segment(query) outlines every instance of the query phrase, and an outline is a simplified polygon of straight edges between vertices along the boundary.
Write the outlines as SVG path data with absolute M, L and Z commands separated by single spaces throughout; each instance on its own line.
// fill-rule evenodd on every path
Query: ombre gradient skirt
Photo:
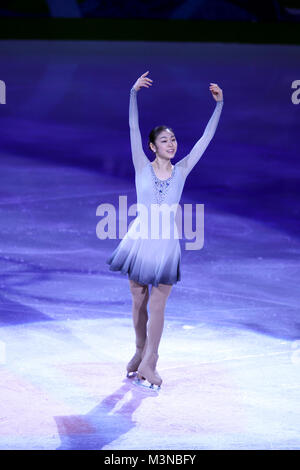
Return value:
M 106 261 L 111 271 L 119 271 L 124 274 L 127 274 L 129 279 L 137 282 L 143 285 L 151 284 L 156 287 L 160 284 L 174 284 L 181 280 L 180 264 L 181 260 L 181 250 L 178 238 L 163 239 L 139 238 L 133 239 L 130 235 L 134 228 L 133 224 L 131 228 L 126 234 L 117 247 Z

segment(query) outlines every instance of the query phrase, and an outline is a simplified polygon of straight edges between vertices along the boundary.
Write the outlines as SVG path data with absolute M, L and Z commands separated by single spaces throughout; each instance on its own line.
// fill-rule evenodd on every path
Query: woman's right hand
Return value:
M 136 91 L 140 90 L 141 87 L 145 87 L 149 88 L 149 86 L 152 86 L 152 83 L 150 83 L 154 81 L 147 77 L 146 76 L 149 72 L 148 70 L 147 72 L 140 76 L 133 86 L 133 87 Z

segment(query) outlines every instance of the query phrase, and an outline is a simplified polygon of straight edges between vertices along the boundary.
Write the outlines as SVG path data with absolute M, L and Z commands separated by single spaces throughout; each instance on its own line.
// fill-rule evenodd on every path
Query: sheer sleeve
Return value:
M 214 111 L 206 127 L 202 136 L 196 143 L 188 155 L 182 159 L 177 163 L 177 167 L 178 165 L 185 179 L 199 160 L 203 154 L 214 135 L 217 127 L 222 110 L 224 101 L 221 101 L 217 101 Z
M 138 111 L 137 102 L 137 91 L 132 87 L 130 91 L 129 117 L 130 137 L 132 158 L 135 170 L 137 172 L 141 171 L 144 167 L 150 161 L 145 154 L 143 150 L 142 143 L 141 135 L 139 127 Z

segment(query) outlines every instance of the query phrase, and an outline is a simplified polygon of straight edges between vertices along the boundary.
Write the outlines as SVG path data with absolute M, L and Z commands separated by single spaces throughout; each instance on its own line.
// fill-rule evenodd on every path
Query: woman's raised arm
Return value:
M 143 150 L 142 144 L 142 140 L 140 131 L 139 126 L 138 109 L 137 102 L 137 93 L 141 87 L 145 87 L 149 88 L 152 84 L 152 80 L 145 76 L 150 72 L 148 71 L 138 78 L 138 79 L 133 86 L 130 91 L 129 117 L 130 137 L 131 144 L 132 158 L 135 170 L 137 172 L 141 171 L 142 169 L 149 161 Z
M 213 97 L 217 102 L 213 113 L 206 127 L 202 136 L 196 143 L 188 155 L 176 163 L 180 168 L 185 179 L 187 176 L 199 160 L 203 154 L 214 135 L 217 127 L 222 110 L 224 101 L 223 100 L 223 93 L 221 89 L 217 85 L 212 83 L 209 87 Z

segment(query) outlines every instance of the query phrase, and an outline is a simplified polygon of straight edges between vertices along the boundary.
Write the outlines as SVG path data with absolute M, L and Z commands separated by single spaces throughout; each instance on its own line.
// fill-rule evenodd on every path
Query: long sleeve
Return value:
M 133 162 L 136 173 L 137 172 L 141 171 L 143 168 L 149 161 L 143 150 L 142 143 L 141 135 L 139 127 L 138 111 L 137 100 L 137 91 L 132 87 L 130 91 L 129 116 L 130 137 L 132 157 Z
M 214 135 L 217 127 L 222 110 L 224 101 L 217 101 L 216 104 L 215 109 L 206 127 L 202 136 L 196 143 L 188 155 L 179 161 L 177 164 L 180 168 L 185 179 L 199 160 L 203 154 Z

